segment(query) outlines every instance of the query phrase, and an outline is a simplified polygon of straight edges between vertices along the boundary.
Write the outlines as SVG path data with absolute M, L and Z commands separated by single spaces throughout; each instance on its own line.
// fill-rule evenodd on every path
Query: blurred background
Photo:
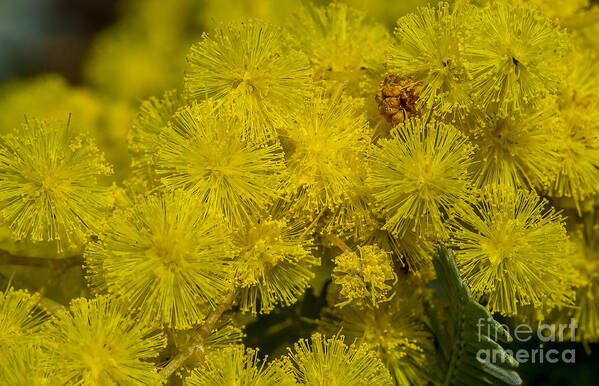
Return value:
M 47 119 L 66 119 L 71 113 L 73 126 L 83 127 L 94 133 L 115 168 L 117 180 L 128 178 L 127 133 L 141 100 L 181 85 L 185 66 L 185 55 L 190 44 L 200 38 L 202 33 L 222 23 L 250 18 L 257 18 L 284 25 L 285 18 L 301 5 L 302 0 L 0 0 L 0 135 L 18 127 L 26 115 Z M 326 290 L 308 292 L 302 301 L 291 307 L 260 317 L 248 326 L 248 345 L 261 347 L 263 354 L 275 353 L 278 348 L 310 334 L 325 302 Z M 576 364 L 528 364 L 521 366 L 520 372 L 527 385 L 596 385 L 599 365 L 599 349 L 596 345 L 562 344 L 557 349 L 575 348 Z M 370 18 L 384 24 L 391 30 L 397 18 L 420 5 L 437 2 L 432 0 L 347 0 L 349 4 L 364 11 Z M 558 0 L 532 0 L 554 17 L 575 17 L 580 10 L 592 5 L 586 0 L 577 0 L 566 3 Z M 85 284 L 67 280 L 68 276 L 47 290 L 48 296 L 55 299 L 68 299 L 85 292 Z M 599 23 L 583 24 L 577 32 L 580 39 L 586 39 L 588 45 L 599 49 Z M 31 282 L 43 282 L 48 273 L 36 271 L 29 274 Z M 7 236 L 0 228 L 0 247 Z M 73 272 L 73 280 L 79 280 L 81 274 Z M 530 348 L 538 347 L 539 342 L 530 342 Z M 321 5 L 329 2 L 325 0 L 315 0 Z M 0 275 L 8 276 L 12 273 L 0 271 Z

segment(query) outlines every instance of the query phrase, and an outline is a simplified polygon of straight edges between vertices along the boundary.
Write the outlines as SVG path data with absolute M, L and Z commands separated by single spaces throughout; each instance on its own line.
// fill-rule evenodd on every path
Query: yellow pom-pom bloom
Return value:
M 16 291 L 10 288 L 5 291 L 0 293 L 0 347 L 7 349 L 14 345 L 22 345 L 28 343 L 36 335 L 43 320 L 41 312 L 36 310 L 36 306 L 39 301 L 39 296 L 35 295 L 31 295 L 25 291 L 20 290 Z
M 341 327 L 343 332 L 350 340 L 354 339 L 378 354 L 390 371 L 397 384 L 402 385 L 427 385 L 428 364 L 427 359 L 434 351 L 433 339 L 422 316 L 425 314 L 422 290 L 404 285 L 398 287 L 396 295 L 388 302 L 382 304 L 377 309 L 366 312 L 361 308 L 352 306 L 336 310 L 325 316 L 324 327 L 329 333 L 336 333 Z
M 162 183 L 169 189 L 185 189 L 207 203 L 206 208 L 213 213 L 224 216 L 225 220 L 233 225 L 242 223 L 249 219 L 254 218 L 276 197 L 281 184 L 284 167 L 282 150 L 276 143 L 260 146 L 243 140 L 241 133 L 245 124 L 232 114 L 217 114 L 212 104 L 205 103 L 201 105 L 194 104 L 176 113 L 161 137 L 161 145 L 156 163 L 157 170 L 162 179 Z
M 294 121 L 288 125 L 282 138 L 287 145 L 287 164 L 290 177 L 287 187 L 292 205 L 296 211 L 306 211 L 319 213 L 328 208 L 337 208 L 348 201 L 358 182 L 363 168 L 362 164 L 370 138 L 370 133 L 366 119 L 359 112 L 360 104 L 354 99 L 336 94 L 330 98 L 321 93 L 317 93 L 310 102 L 305 105 Z
M 212 353 L 208 355 L 210 366 L 206 367 L 202 365 L 196 368 L 189 377 L 185 379 L 185 384 L 191 386 L 219 386 L 223 385 L 258 386 L 285 386 L 293 384 L 290 376 L 286 374 L 276 362 L 266 365 L 266 358 L 261 361 L 258 357 L 258 350 L 246 349 L 242 346 L 236 345 Z
M 290 29 L 298 48 L 308 55 L 312 63 L 315 79 L 325 81 L 328 88 L 332 88 L 340 83 L 354 96 L 364 96 L 368 98 L 368 102 L 372 102 L 372 96 L 376 90 L 378 82 L 384 73 L 384 64 L 385 56 L 391 44 L 391 38 L 384 26 L 368 19 L 364 13 L 349 7 L 343 3 L 333 2 L 326 7 L 304 6 L 292 20 L 290 24 Z
M 112 170 L 105 162 L 102 154 L 89 137 L 81 135 L 72 135 L 66 122 L 48 122 L 28 119 L 20 130 L 3 136 L 0 141 L 0 217 L 11 229 L 17 238 L 38 241 L 57 242 L 58 250 L 69 247 L 79 247 L 86 242 L 89 235 L 100 230 L 107 211 L 113 202 L 112 195 L 107 188 L 98 183 L 99 177 L 111 174 Z
M 239 252 L 235 261 L 236 279 L 241 285 L 241 297 L 240 306 L 242 310 L 254 312 L 258 309 L 262 312 L 270 312 L 278 302 L 288 306 L 295 302 L 309 284 L 313 276 L 312 268 L 317 262 L 316 258 L 311 255 L 311 242 L 303 234 L 303 229 L 299 224 L 291 223 L 284 219 L 266 219 L 246 224 L 234 233 L 233 240 L 234 245 Z
M 314 334 L 310 340 L 304 339 L 299 341 L 284 359 L 288 371 L 294 374 L 300 385 L 362 386 L 371 385 L 392 385 L 392 380 L 388 371 L 375 352 L 371 351 L 364 346 L 357 346 L 353 344 L 348 347 L 343 341 L 343 336 L 339 336 L 328 339 L 319 334 Z
M 552 132 L 554 144 L 558 152 L 558 174 L 549 190 L 552 196 L 561 197 L 571 197 L 579 205 L 580 201 L 594 194 L 599 193 L 599 65 L 597 65 L 598 55 L 590 52 L 573 52 L 568 74 L 565 78 L 558 97 L 543 101 L 548 104 L 548 109 L 555 112 L 556 116 L 555 128 Z
M 85 253 L 86 264 L 91 275 L 92 284 L 125 299 L 131 309 L 138 311 L 140 320 L 158 325 L 165 325 L 177 328 L 189 328 L 203 320 L 206 303 L 214 304 L 227 289 L 230 283 L 229 253 L 223 230 L 218 219 L 206 217 L 204 204 L 188 194 L 177 192 L 160 196 L 141 197 L 131 208 L 116 211 L 111 220 L 111 228 L 99 236 L 99 242 L 90 244 Z
M 470 194 L 470 183 L 468 169 L 471 164 L 472 147 L 465 136 L 452 126 L 433 120 L 427 123 L 423 120 L 413 119 L 396 127 L 392 132 L 391 138 L 382 140 L 371 149 L 367 183 L 387 220 L 384 228 L 396 235 L 402 235 L 409 230 L 413 230 L 421 236 L 430 235 L 443 238 L 447 234 L 443 219 L 451 211 L 462 206 Z
M 160 349 L 166 346 L 166 339 L 155 330 L 135 322 L 124 315 L 124 311 L 118 303 L 111 302 L 107 297 L 99 297 L 91 300 L 79 298 L 72 301 L 68 310 L 62 310 L 56 314 L 44 331 L 47 338 L 44 342 L 44 348 L 55 365 L 57 384 L 98 385 L 155 385 L 161 382 L 153 364 L 149 360 L 156 357 Z
M 165 130 L 169 122 L 175 113 L 183 104 L 182 99 L 176 90 L 169 90 L 163 94 L 160 98 L 152 97 L 142 102 L 139 113 L 132 125 L 132 128 L 129 133 L 129 149 L 132 156 L 132 169 L 145 177 L 155 177 L 152 168 L 153 160 L 160 143 L 159 141 L 161 132 Z
M 397 279 L 393 269 L 391 258 L 388 252 L 384 251 L 375 245 L 357 246 L 358 252 L 346 251 L 335 257 L 335 267 L 332 274 L 333 283 L 340 285 L 340 296 L 342 301 L 336 306 L 344 306 L 351 303 L 358 305 L 378 307 L 379 303 L 387 301 L 393 296 L 391 292 L 392 286 Z
M 472 142 L 475 146 L 474 157 L 475 161 L 471 168 L 476 186 L 481 188 L 488 185 L 495 185 L 499 184 L 519 188 L 542 188 L 548 186 L 558 167 L 558 155 L 556 150 L 557 144 L 555 140 L 556 131 L 551 129 L 555 124 L 555 111 L 547 107 L 536 111 L 532 111 L 503 118 L 497 115 L 488 116 L 481 126 L 472 130 Z
M 471 21 L 476 28 L 466 48 L 469 65 L 473 80 L 472 87 L 474 100 L 479 105 L 504 116 L 521 110 L 527 105 L 537 105 L 545 94 L 556 92 L 564 70 L 563 61 L 568 42 L 566 33 L 548 18 L 534 9 L 524 5 L 512 6 L 499 2 L 487 6 L 475 14 Z
M 233 111 L 244 121 L 248 122 L 243 134 L 249 137 L 258 139 L 273 135 L 276 124 L 288 121 L 289 113 L 308 96 L 312 87 L 311 82 L 309 61 L 303 54 L 289 48 L 284 33 L 275 27 L 257 22 L 250 22 L 230 25 L 204 35 L 201 41 L 193 46 L 188 56 L 189 68 L 185 76 L 185 92 L 187 96 L 200 100 L 212 98 L 217 104 Z
M 462 115 L 470 110 L 472 103 L 470 97 L 471 80 L 467 68 L 467 63 L 464 57 L 464 46 L 469 37 L 471 27 L 465 21 L 472 10 L 467 6 L 459 5 L 452 8 L 446 3 L 442 3 L 437 7 L 423 7 L 399 19 L 395 31 L 396 43 L 390 52 L 387 65 L 390 72 L 399 76 L 408 77 L 422 86 L 417 103 L 419 107 L 429 109 L 435 106 L 435 111 L 441 115 L 449 114 Z
M 532 192 L 516 191 L 509 187 L 492 187 L 483 192 L 480 199 L 471 210 L 465 210 L 452 235 L 453 243 L 457 248 L 456 259 L 462 276 L 468 283 L 475 298 L 486 297 L 489 309 L 507 315 L 515 315 L 519 306 L 530 305 L 537 307 L 542 304 L 553 306 L 569 303 L 572 292 L 572 284 L 564 273 L 572 269 L 569 259 L 568 237 L 564 227 L 563 218 L 552 209 L 547 209 L 547 203 Z

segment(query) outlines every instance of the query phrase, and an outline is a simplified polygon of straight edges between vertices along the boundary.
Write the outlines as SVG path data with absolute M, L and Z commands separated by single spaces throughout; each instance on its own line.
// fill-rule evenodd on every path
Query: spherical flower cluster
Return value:
M 456 255 L 457 263 L 464 278 L 468 283 L 475 298 L 486 297 L 489 309 L 507 315 L 515 315 L 519 306 L 548 304 L 554 307 L 571 303 L 572 294 L 572 284 L 565 273 L 572 269 L 568 258 L 569 246 L 563 218 L 552 209 L 546 209 L 546 202 L 532 192 L 516 191 L 512 187 L 496 186 L 482 191 L 480 199 L 474 206 L 463 213 L 452 235 L 452 242 L 457 248 Z
M 44 329 L 48 341 L 44 343 L 50 357 L 57 361 L 56 380 L 61 384 L 70 384 L 95 385 L 106 384 L 153 385 L 159 383 L 159 378 L 153 364 L 147 360 L 157 356 L 159 351 L 166 344 L 164 336 L 152 328 L 147 327 L 125 316 L 125 309 L 117 302 L 104 297 L 100 297 L 90 300 L 82 298 L 72 301 L 68 310 L 60 311 Z
M 537 105 L 546 94 L 558 91 L 559 82 L 564 73 L 563 61 L 568 43 L 567 35 L 548 18 L 533 8 L 524 5 L 510 6 L 499 2 L 487 6 L 473 14 L 472 23 L 477 26 L 466 49 L 466 54 L 472 78 L 473 99 L 476 104 L 487 107 L 504 117 L 513 112 L 519 112 L 529 105 Z
M 200 100 L 211 98 L 220 106 L 236 113 L 242 121 L 248 121 L 242 135 L 259 140 L 276 134 L 276 127 L 288 120 L 289 113 L 309 95 L 311 89 L 309 60 L 303 54 L 291 49 L 279 29 L 267 24 L 256 22 L 248 22 L 216 29 L 212 33 L 204 35 L 201 41 L 193 46 L 188 56 L 189 68 L 185 76 L 185 93 L 188 97 Z
M 282 150 L 275 142 L 262 146 L 243 140 L 242 133 L 245 123 L 231 114 L 217 113 L 213 105 L 207 102 L 201 105 L 193 104 L 176 113 L 160 137 L 161 145 L 157 155 L 156 168 L 162 183 L 169 190 L 185 189 L 207 204 L 206 208 L 210 213 L 222 216 L 232 225 L 237 225 L 256 217 L 276 196 L 282 182 L 284 167 Z
M 382 140 L 371 149 L 367 183 L 370 187 L 377 202 L 386 217 L 385 228 L 395 235 L 402 235 L 409 230 L 414 230 L 421 236 L 431 234 L 436 237 L 446 237 L 447 233 L 442 219 L 450 212 L 460 207 L 470 194 L 469 167 L 471 163 L 472 147 L 465 136 L 452 126 L 434 120 L 429 122 L 418 119 L 412 119 L 394 129 L 391 138 Z
M 231 346 L 222 350 L 210 354 L 208 358 L 211 364 L 209 368 L 202 366 L 197 367 L 185 381 L 187 385 L 194 386 L 209 386 L 232 385 L 241 384 L 245 385 L 268 386 L 283 386 L 292 384 L 290 378 L 276 362 L 265 365 L 266 357 L 263 361 L 258 358 L 258 350 L 246 349 L 242 346 Z
M 320 213 L 327 209 L 334 209 L 346 202 L 359 181 L 363 169 L 360 162 L 363 158 L 369 142 L 369 131 L 367 123 L 363 115 L 359 113 L 359 104 L 352 98 L 342 96 L 338 93 L 330 97 L 319 92 L 303 107 L 296 117 L 286 128 L 282 137 L 284 148 L 288 149 L 287 162 L 289 181 L 285 186 L 291 197 L 292 205 L 297 212 Z
M 423 299 L 424 295 L 421 289 L 414 289 L 404 284 L 397 287 L 397 294 L 388 302 L 382 303 L 377 309 L 366 312 L 360 307 L 350 306 L 334 310 L 325 316 L 323 326 L 328 333 L 336 333 L 339 324 L 343 325 L 343 331 L 348 339 L 354 339 L 378 354 L 389 370 L 397 384 L 424 385 L 427 381 L 427 360 L 434 349 L 432 337 L 426 326 L 424 318 Z
M 299 224 L 291 223 L 284 219 L 264 219 L 242 226 L 233 236 L 233 244 L 238 254 L 235 263 L 235 276 L 241 287 L 241 295 L 240 306 L 242 310 L 256 312 L 259 308 L 260 312 L 270 312 L 278 302 L 288 306 L 296 301 L 308 285 L 313 276 L 311 268 L 318 262 L 311 254 L 311 242 L 304 234 L 304 230 Z
M 294 375 L 301 385 L 328 385 L 341 386 L 390 385 L 392 381 L 388 371 L 375 353 L 363 346 L 352 345 L 348 346 L 344 343 L 342 335 L 330 338 L 326 338 L 319 334 L 314 334 L 310 340 L 304 339 L 299 341 L 284 359 L 285 367 Z
M 487 116 L 481 125 L 473 130 L 471 142 L 475 145 L 474 162 L 471 167 L 474 181 L 476 186 L 481 188 L 490 185 L 501 185 L 510 186 L 514 188 L 523 187 L 543 189 L 550 185 L 558 167 L 557 143 L 555 141 L 556 132 L 548 129 L 555 124 L 555 117 L 554 110 L 549 108 L 541 109 L 504 118 L 497 115 Z
M 389 54 L 387 64 L 389 71 L 397 75 L 410 78 L 423 86 L 419 94 L 418 107 L 429 109 L 435 107 L 440 115 L 452 114 L 457 116 L 464 115 L 471 107 L 470 86 L 471 79 L 464 56 L 464 47 L 468 39 L 472 26 L 466 24 L 462 21 L 471 14 L 472 10 L 469 6 L 457 6 L 452 8 L 446 3 L 441 3 L 437 8 L 425 7 L 419 8 L 414 12 L 400 18 L 397 22 L 395 32 L 396 42 Z
M 227 240 L 219 219 L 206 216 L 204 203 L 186 193 L 177 192 L 139 198 L 131 208 L 116 211 L 111 219 L 111 228 L 99 236 L 99 241 L 89 245 L 85 253 L 85 259 L 92 283 L 99 291 L 103 290 L 123 299 L 132 311 L 138 312 L 139 319 L 149 324 L 171 326 L 175 328 L 189 328 L 204 319 L 205 305 L 215 303 L 231 283 L 230 253 Z
M 336 306 L 344 306 L 351 303 L 363 304 L 377 308 L 380 303 L 387 301 L 394 295 L 391 292 L 392 286 L 397 279 L 394 272 L 390 255 L 375 245 L 357 246 L 357 252 L 350 251 L 346 251 L 335 257 L 335 267 L 332 274 L 333 282 L 341 287 L 340 292 L 341 302 Z
M 343 3 L 334 2 L 325 7 L 305 6 L 295 15 L 290 24 L 290 30 L 299 49 L 304 51 L 311 60 L 315 79 L 324 81 L 327 88 L 332 89 L 340 85 L 347 89 L 352 96 L 364 96 L 370 103 L 379 78 L 384 74 L 384 58 L 391 44 L 391 40 L 389 34 L 383 26 L 368 19 L 363 13 L 349 7 Z
M 99 178 L 112 173 L 112 169 L 104 160 L 103 155 L 88 136 L 73 134 L 67 122 L 27 119 L 21 130 L 3 136 L 0 142 L 0 219 L 10 226 L 16 238 L 34 241 L 56 242 L 58 251 L 71 248 L 78 248 L 87 241 L 88 236 L 101 230 L 103 220 L 112 203 L 112 196 L 108 188 L 100 184 Z

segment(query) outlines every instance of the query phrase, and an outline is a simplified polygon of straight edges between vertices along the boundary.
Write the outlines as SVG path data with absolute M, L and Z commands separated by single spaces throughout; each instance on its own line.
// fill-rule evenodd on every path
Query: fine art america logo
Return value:
M 575 363 L 575 349 L 571 348 L 560 350 L 553 348 L 548 349 L 544 347 L 544 343 L 575 341 L 577 325 L 573 317 L 568 324 L 552 324 L 542 323 L 536 330 L 527 324 L 517 324 L 511 332 L 507 325 L 501 324 L 499 325 L 513 337 L 514 341 L 524 343 L 536 338 L 540 341 L 539 348 L 524 348 L 513 350 L 505 348 L 504 352 L 510 355 L 520 363 Z M 495 341 L 500 340 L 501 334 L 494 324 L 487 319 L 479 319 L 477 324 L 479 341 L 487 341 L 489 337 Z M 481 361 L 496 363 L 501 363 L 507 360 L 502 350 L 492 349 L 482 349 L 477 352 L 477 359 Z

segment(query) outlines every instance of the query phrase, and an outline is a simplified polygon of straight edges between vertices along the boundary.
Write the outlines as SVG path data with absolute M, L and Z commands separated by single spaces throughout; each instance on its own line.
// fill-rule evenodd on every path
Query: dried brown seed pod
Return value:
M 395 75 L 390 75 L 385 78 L 377 92 L 375 99 L 378 104 L 379 112 L 394 126 L 402 122 L 408 117 L 420 115 L 416 105 L 422 86 L 410 78 L 406 77 L 402 77 Z

